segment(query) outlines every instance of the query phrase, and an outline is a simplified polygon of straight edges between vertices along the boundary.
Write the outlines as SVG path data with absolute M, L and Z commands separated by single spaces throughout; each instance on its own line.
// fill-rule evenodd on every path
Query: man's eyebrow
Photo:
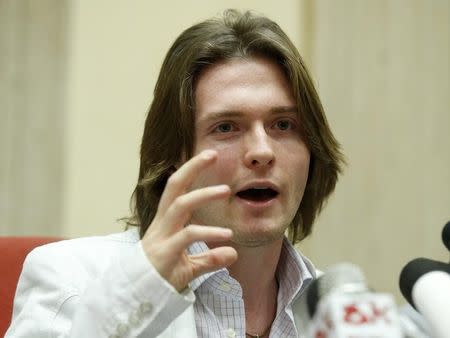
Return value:
M 270 109 L 271 112 L 275 114 L 290 113 L 297 113 L 298 111 L 297 107 L 295 106 L 282 106 L 278 107 L 274 107 Z
M 229 110 L 223 110 L 221 111 L 209 112 L 199 121 L 204 122 L 213 121 L 218 119 L 239 117 L 245 114 L 239 111 Z
M 208 113 L 199 121 L 204 122 L 213 121 L 218 119 L 242 117 L 244 115 L 246 115 L 242 112 L 237 110 L 221 110 L 223 111 L 219 111 L 211 112 Z M 269 111 L 274 115 L 286 113 L 297 113 L 298 111 L 297 107 L 295 106 L 280 106 L 278 107 L 272 107 Z

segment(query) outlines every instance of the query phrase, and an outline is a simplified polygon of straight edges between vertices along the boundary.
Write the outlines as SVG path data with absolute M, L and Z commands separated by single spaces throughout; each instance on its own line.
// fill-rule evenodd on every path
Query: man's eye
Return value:
M 293 129 L 293 125 L 292 125 L 291 121 L 287 120 L 280 120 L 276 122 L 276 127 L 281 130 L 284 130 Z
M 231 123 L 222 123 L 216 126 L 214 131 L 221 133 L 227 133 L 233 131 L 233 127 Z

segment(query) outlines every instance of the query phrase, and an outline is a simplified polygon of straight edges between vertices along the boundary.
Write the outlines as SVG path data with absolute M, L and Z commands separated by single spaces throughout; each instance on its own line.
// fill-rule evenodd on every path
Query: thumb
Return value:
M 191 263 L 193 274 L 193 279 L 194 279 L 206 273 L 218 270 L 222 268 L 228 267 L 236 261 L 238 257 L 237 253 L 235 249 L 231 247 L 219 247 L 210 250 L 206 252 L 196 255 L 188 256 Z

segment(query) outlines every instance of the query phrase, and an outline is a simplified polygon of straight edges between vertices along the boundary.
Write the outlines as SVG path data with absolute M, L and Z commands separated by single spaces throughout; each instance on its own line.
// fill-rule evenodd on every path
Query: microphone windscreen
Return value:
M 306 300 L 309 317 L 311 318 L 315 315 L 319 301 L 318 280 L 319 279 L 314 279 L 311 283 L 307 290 Z
M 349 292 L 361 292 L 367 290 L 366 281 L 363 273 L 359 267 L 353 264 L 344 262 L 334 265 L 325 270 L 324 274 L 312 282 L 308 288 L 306 301 L 307 301 L 308 312 L 311 318 L 314 316 L 319 302 L 324 296 L 334 291 Z
M 427 273 L 433 271 L 442 271 L 450 273 L 450 269 L 449 265 L 441 262 L 428 259 L 424 258 L 418 258 L 411 261 L 405 265 L 400 274 L 399 283 L 400 288 L 401 292 L 405 298 L 412 306 L 416 307 L 412 298 L 412 290 L 414 286 L 418 279 Z

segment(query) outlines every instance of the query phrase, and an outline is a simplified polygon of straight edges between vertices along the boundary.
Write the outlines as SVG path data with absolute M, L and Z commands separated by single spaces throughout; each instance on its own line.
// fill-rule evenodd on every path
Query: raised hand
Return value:
M 230 192 L 229 186 L 225 185 L 210 186 L 191 191 L 187 191 L 194 180 L 204 169 L 213 164 L 217 157 L 217 152 L 210 150 L 206 150 L 189 160 L 174 173 L 168 180 L 160 200 L 157 212 L 150 226 L 142 239 L 143 248 L 149 260 L 160 274 L 164 278 L 179 291 L 183 290 L 190 281 L 203 274 L 212 271 L 231 265 L 237 258 L 237 252 L 232 247 L 217 247 L 199 255 L 186 255 L 186 248 L 195 241 L 210 241 L 215 242 L 231 240 L 232 230 L 211 225 L 191 225 L 185 226 L 194 210 L 213 200 L 229 198 Z

